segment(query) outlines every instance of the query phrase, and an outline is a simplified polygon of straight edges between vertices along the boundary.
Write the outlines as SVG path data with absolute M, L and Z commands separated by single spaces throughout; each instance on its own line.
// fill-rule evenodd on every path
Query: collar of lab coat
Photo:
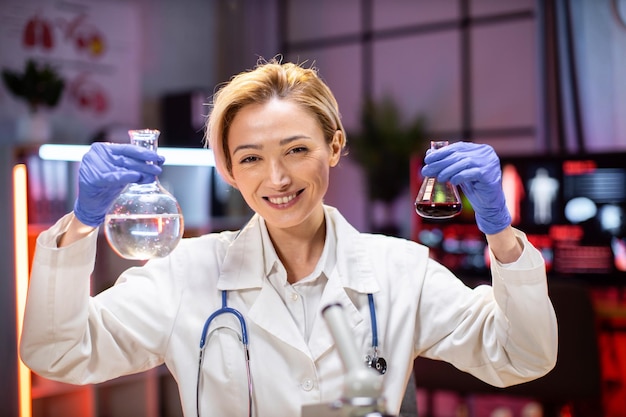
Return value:
M 264 257 L 261 230 L 264 226 L 259 217 L 256 213 L 242 229 L 229 245 L 223 262 L 217 288 L 221 290 L 240 290 L 256 288 L 261 288 L 265 279 L 264 264 Z M 333 222 L 337 238 L 337 253 L 336 260 L 337 274 L 332 274 L 329 280 L 338 279 L 341 286 L 362 293 L 377 293 L 379 289 L 370 260 L 366 253 L 365 243 L 360 234 L 353 226 L 349 224 L 336 208 L 325 205 L 326 218 Z

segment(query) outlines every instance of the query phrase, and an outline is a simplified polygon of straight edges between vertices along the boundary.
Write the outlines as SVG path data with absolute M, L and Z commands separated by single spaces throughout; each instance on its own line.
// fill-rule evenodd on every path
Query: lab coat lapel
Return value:
M 263 247 L 260 229 L 260 218 L 256 214 L 232 242 L 227 251 L 217 286 L 218 290 L 239 291 L 251 289 L 258 289 L 247 313 L 247 319 L 250 324 L 255 324 L 283 342 L 303 352 L 309 357 L 309 352 L 303 337 L 279 295 L 265 277 Z
M 336 267 L 341 284 L 344 288 L 349 288 L 355 291 L 366 294 L 370 293 L 375 294 L 380 290 L 377 279 L 376 279 L 368 250 L 371 250 L 364 235 L 360 234 L 354 227 L 350 225 L 340 213 L 334 207 L 327 207 L 326 209 L 334 226 L 337 239 L 337 252 Z
M 313 360 L 317 360 L 328 350 L 335 345 L 334 339 L 320 311 L 328 305 L 338 303 L 343 307 L 343 313 L 350 329 L 353 330 L 363 322 L 364 318 L 348 296 L 341 283 L 336 268 L 324 289 L 320 304 L 320 308 L 316 315 L 309 343 L 309 346 Z
M 251 219 L 232 240 L 225 254 L 217 284 L 217 289 L 229 291 L 234 290 L 245 290 L 253 288 L 261 288 L 265 279 L 263 261 L 263 248 L 258 215 L 254 215 Z
M 274 337 L 309 356 L 310 355 L 308 347 L 300 331 L 293 320 L 289 311 L 280 297 L 269 281 L 265 280 L 260 292 L 254 303 L 251 307 L 248 313 L 248 318 L 250 322 L 255 324 Z
M 283 342 L 301 351 L 310 356 L 308 348 L 303 337 L 282 300 L 265 276 L 264 265 L 263 245 L 260 229 L 260 217 L 255 215 L 232 242 L 227 251 L 217 286 L 218 290 L 237 291 L 242 291 L 255 288 L 259 290 L 247 313 L 247 321 L 258 326 Z

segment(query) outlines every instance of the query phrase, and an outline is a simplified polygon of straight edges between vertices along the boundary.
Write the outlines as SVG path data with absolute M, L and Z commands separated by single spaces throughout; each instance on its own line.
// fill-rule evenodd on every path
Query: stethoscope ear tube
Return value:
M 223 314 L 232 314 L 238 319 L 241 329 L 241 341 L 243 345 L 248 389 L 248 416 L 252 417 L 252 411 L 253 397 L 252 399 L 253 387 L 250 366 L 250 359 L 248 337 L 247 327 L 244 316 L 238 310 L 227 306 L 227 291 L 223 290 L 221 294 L 222 296 L 222 307 L 211 314 L 204 324 L 200 340 L 199 349 L 199 354 L 198 371 L 196 389 L 196 403 L 197 417 L 200 417 L 200 388 L 201 382 L 203 357 L 204 349 L 211 335 L 208 330 L 214 319 Z
M 238 310 L 233 308 L 227 307 L 227 291 L 223 290 L 221 294 L 222 294 L 222 307 L 211 314 L 205 322 L 202 333 L 200 341 L 200 349 L 203 349 L 207 341 L 207 337 L 208 329 L 214 319 L 218 316 L 224 314 L 233 314 L 238 320 L 240 324 L 242 333 L 241 338 L 244 345 L 248 348 L 248 337 L 247 326 L 244 318 L 242 314 Z
M 366 359 L 366 362 L 368 366 L 378 371 L 382 375 L 386 373 L 387 368 L 387 364 L 386 360 L 382 357 L 378 357 L 378 342 L 376 310 L 372 293 L 368 293 L 368 300 L 371 320 L 372 334 L 372 344 L 373 354 L 372 356 L 368 355 Z

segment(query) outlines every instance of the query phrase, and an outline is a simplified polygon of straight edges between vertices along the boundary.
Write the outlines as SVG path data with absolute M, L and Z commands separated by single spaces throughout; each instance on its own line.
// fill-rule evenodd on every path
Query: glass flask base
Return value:
M 132 215 L 122 214 L 120 215 L 107 215 L 105 221 L 105 235 L 110 245 L 118 255 L 126 259 L 135 260 L 145 260 L 167 256 L 177 245 L 182 237 L 183 225 L 182 214 L 138 214 Z
M 424 218 L 435 219 L 446 219 L 451 218 L 459 214 L 462 209 L 462 205 L 459 203 L 415 203 L 416 211 L 420 216 Z

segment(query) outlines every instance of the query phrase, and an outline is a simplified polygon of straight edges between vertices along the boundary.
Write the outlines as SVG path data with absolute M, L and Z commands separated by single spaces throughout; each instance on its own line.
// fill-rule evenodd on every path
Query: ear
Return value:
M 237 184 L 233 176 L 229 173 L 225 178 L 224 176 L 225 181 L 235 189 L 239 190 L 238 189 Z
M 343 150 L 345 142 L 345 138 L 341 130 L 336 130 L 336 131 L 330 144 L 330 148 L 331 154 L 329 161 L 330 167 L 335 167 L 338 163 L 340 159 L 342 150 Z
M 218 158 L 217 157 L 215 161 L 216 163 L 215 167 L 222 179 L 230 185 L 237 189 L 236 183 L 235 180 L 222 161 Z

